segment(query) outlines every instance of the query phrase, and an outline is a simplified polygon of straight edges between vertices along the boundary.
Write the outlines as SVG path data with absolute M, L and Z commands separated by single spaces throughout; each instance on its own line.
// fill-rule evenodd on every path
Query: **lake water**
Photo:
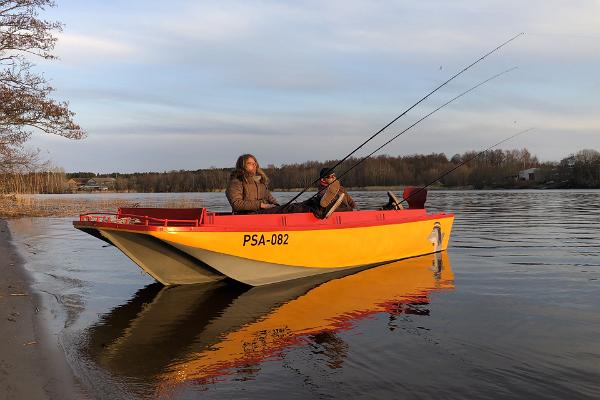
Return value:
M 455 212 L 456 218 L 448 252 L 437 257 L 429 256 L 402 261 L 332 280 L 306 280 L 253 289 L 231 282 L 164 288 L 157 284 L 114 247 L 72 228 L 71 218 L 35 218 L 9 221 L 13 238 L 35 279 L 34 287 L 44 294 L 44 310 L 50 330 L 64 349 L 71 368 L 92 398 L 303 398 L 512 399 L 600 399 L 600 191 L 430 191 L 427 209 Z M 103 194 L 99 196 L 156 205 L 183 199 L 217 210 L 228 210 L 224 193 L 190 194 Z M 384 192 L 351 192 L 361 208 L 375 207 L 388 200 Z M 291 193 L 276 193 L 279 199 L 291 198 Z

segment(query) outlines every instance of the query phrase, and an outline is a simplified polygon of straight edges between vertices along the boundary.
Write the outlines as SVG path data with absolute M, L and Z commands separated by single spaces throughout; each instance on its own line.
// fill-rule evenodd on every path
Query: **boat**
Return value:
M 75 227 L 115 245 L 145 271 L 164 285 L 210 282 L 227 277 L 252 286 L 257 286 L 343 270 L 355 270 L 372 267 L 394 261 L 438 252 L 447 249 L 454 216 L 443 212 L 428 213 L 423 206 L 413 207 L 409 198 L 415 202 L 426 194 L 426 188 L 445 176 L 504 142 L 530 130 L 529 129 L 513 135 L 463 161 L 421 188 L 405 188 L 404 199 L 410 204 L 408 209 L 335 212 L 324 219 L 318 219 L 310 213 L 236 215 L 228 213 L 209 212 L 205 209 L 120 208 L 116 214 L 84 214 L 74 223 Z M 482 56 L 430 92 L 408 108 L 327 170 L 329 174 L 370 141 L 383 132 L 408 112 L 460 75 L 523 34 L 519 33 Z M 343 175 L 437 111 L 487 82 L 507 73 L 512 69 L 490 77 L 453 98 L 415 122 L 344 171 Z M 308 189 L 310 184 L 292 199 L 296 199 Z
M 135 208 L 118 208 L 117 213 L 86 213 L 73 223 L 75 227 L 115 246 L 157 281 L 166 286 L 216 281 L 227 277 L 252 286 L 257 286 L 310 276 L 346 270 L 359 270 L 398 260 L 439 252 L 447 248 L 454 216 L 443 212 L 429 213 L 423 207 L 395 210 L 370 210 L 334 213 L 326 219 L 318 219 L 312 213 L 235 215 L 230 213 L 210 212 L 205 208 Z
M 224 281 L 213 282 L 201 285 L 185 285 L 170 287 L 153 284 L 139 290 L 132 299 L 105 315 L 87 331 L 88 338 L 80 342 L 86 347 L 80 349 L 86 358 L 96 363 L 114 376 L 124 377 L 152 386 L 157 385 L 161 397 L 173 397 L 166 395 L 182 385 L 202 385 L 248 371 L 259 371 L 264 361 L 275 355 L 284 354 L 286 349 L 327 338 L 335 339 L 339 333 L 353 330 L 361 321 L 381 315 L 387 315 L 388 329 L 393 330 L 399 325 L 396 319 L 402 315 L 428 315 L 431 293 L 454 289 L 454 277 L 447 252 L 433 254 L 394 262 L 370 269 L 330 279 L 323 275 L 258 287 L 230 284 Z M 332 362 L 344 362 L 333 355 Z

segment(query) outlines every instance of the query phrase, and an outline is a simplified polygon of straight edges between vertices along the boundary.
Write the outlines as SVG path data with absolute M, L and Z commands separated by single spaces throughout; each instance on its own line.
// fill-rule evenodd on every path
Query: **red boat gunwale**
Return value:
M 145 232 L 154 231 L 193 232 L 248 232 L 291 231 L 356 228 L 431 220 L 453 217 L 453 214 L 441 213 L 428 214 L 425 209 L 385 210 L 371 210 L 344 212 L 336 212 L 327 219 L 318 219 L 311 213 L 277 214 L 257 214 L 235 215 L 228 213 L 221 213 L 209 212 L 204 208 L 175 209 L 171 208 L 119 208 L 118 213 L 89 213 L 80 215 L 80 220 L 74 222 L 75 227 L 82 228 L 108 228 L 112 229 Z

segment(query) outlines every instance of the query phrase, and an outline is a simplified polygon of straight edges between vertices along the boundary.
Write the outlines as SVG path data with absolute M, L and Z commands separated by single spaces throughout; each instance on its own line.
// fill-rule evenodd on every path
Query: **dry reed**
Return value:
M 198 199 L 187 199 L 159 201 L 149 201 L 142 203 L 133 202 L 120 199 L 93 199 L 87 198 L 83 199 L 71 198 L 46 198 L 34 196 L 22 195 L 0 195 L 0 217 L 8 218 L 23 217 L 56 217 L 77 216 L 81 214 L 92 212 L 116 212 L 117 208 L 122 207 L 156 207 L 179 208 L 202 207 L 199 203 Z

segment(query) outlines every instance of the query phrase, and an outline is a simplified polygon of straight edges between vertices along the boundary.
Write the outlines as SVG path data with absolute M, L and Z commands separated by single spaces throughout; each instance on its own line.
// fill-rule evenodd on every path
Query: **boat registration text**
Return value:
M 249 245 L 250 246 L 283 245 L 287 245 L 289 237 L 288 234 L 274 234 L 270 235 L 258 234 L 249 235 L 248 233 L 243 236 L 243 246 Z

